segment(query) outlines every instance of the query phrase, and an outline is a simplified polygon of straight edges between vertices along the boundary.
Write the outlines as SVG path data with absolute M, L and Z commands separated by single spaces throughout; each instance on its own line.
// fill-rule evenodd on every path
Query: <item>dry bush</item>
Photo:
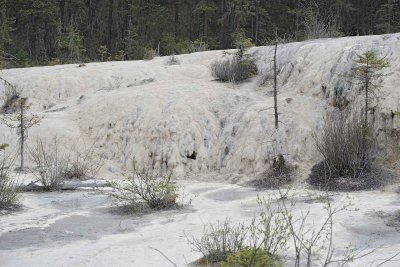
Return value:
M 75 155 L 68 158 L 68 166 L 65 172 L 65 179 L 80 179 L 95 178 L 99 171 L 103 165 L 103 160 L 95 155 L 95 142 L 90 147 L 79 152 L 75 152 Z
M 69 158 L 67 154 L 62 152 L 60 148 L 58 139 L 55 138 L 52 144 L 48 145 L 44 140 L 38 139 L 36 143 L 30 151 L 30 155 L 32 159 L 35 164 L 35 171 L 42 185 L 44 190 L 49 191 L 56 190 L 60 188 L 64 181 L 66 176 L 65 175 L 68 169 Z
M 13 160 L 11 156 L 5 152 L 7 145 L 1 144 L 0 145 L 1 156 L 0 161 L 0 209 L 13 209 L 17 207 L 19 202 L 19 191 L 17 185 L 15 176 L 11 173 L 11 169 L 13 162 Z
M 174 55 L 170 57 L 169 58 L 167 62 L 167 65 L 179 65 L 180 63 L 179 59 L 174 56 L 176 55 Z
M 373 135 L 372 128 L 367 127 L 361 119 L 358 112 L 350 111 L 342 111 L 340 112 L 330 112 L 325 116 L 322 127 L 318 133 L 314 134 L 314 137 L 317 150 L 323 157 L 323 162 L 318 164 L 314 167 L 310 176 L 310 182 L 315 185 L 332 187 L 336 182 L 345 183 L 345 181 L 340 181 L 342 178 L 347 179 L 349 183 L 355 181 L 370 180 L 366 175 L 371 172 L 372 163 L 375 141 Z
M 244 56 L 241 58 L 235 56 L 214 61 L 211 65 L 211 72 L 213 77 L 222 82 L 238 82 L 243 81 L 256 75 L 258 71 L 255 61 L 252 57 L 248 56 Z
M 179 188 L 173 178 L 172 171 L 164 175 L 159 174 L 156 170 L 149 168 L 145 168 L 139 169 L 137 166 L 135 161 L 133 161 L 133 168 L 131 173 L 125 181 L 111 183 L 115 191 L 111 195 L 117 202 L 126 206 L 135 212 L 142 212 L 148 210 L 160 210 L 178 207 L 177 199 L 179 195 Z

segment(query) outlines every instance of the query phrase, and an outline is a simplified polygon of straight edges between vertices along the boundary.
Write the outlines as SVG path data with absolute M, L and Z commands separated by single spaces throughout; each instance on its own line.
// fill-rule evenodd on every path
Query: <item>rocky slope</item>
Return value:
M 128 165 L 134 156 L 140 163 L 149 162 L 161 168 L 173 168 L 178 175 L 215 172 L 226 174 L 236 173 L 255 174 L 264 170 L 275 149 L 271 142 L 274 132 L 272 87 L 269 81 L 260 87 L 261 76 L 239 85 L 221 83 L 214 80 L 210 73 L 209 66 L 213 60 L 223 56 L 223 51 L 211 51 L 177 56 L 180 65 L 167 65 L 168 57 L 159 58 L 149 61 L 90 63 L 83 67 L 72 65 L 5 70 L 0 75 L 17 85 L 22 95 L 27 96 L 32 106 L 32 111 L 42 113 L 44 120 L 30 132 L 30 143 L 38 136 L 49 138 L 56 136 L 63 138 L 69 149 L 77 140 L 88 145 L 94 142 L 98 153 L 107 159 L 106 170 L 116 173 Z M 279 102 L 281 126 L 281 145 L 290 160 L 302 166 L 309 166 L 320 160 L 314 148 L 311 134 L 318 130 L 323 116 L 330 107 L 341 107 L 362 100 L 357 85 L 349 81 L 345 74 L 351 69 L 356 55 L 371 49 L 379 56 L 386 56 L 392 65 L 384 71 L 389 75 L 383 79 L 376 103 L 377 107 L 374 117 L 380 131 L 381 145 L 394 150 L 383 159 L 395 167 L 399 160 L 394 148 L 399 146 L 400 134 L 400 117 L 393 114 L 400 109 L 400 92 L 398 86 L 400 79 L 400 34 L 390 35 L 317 40 L 281 45 L 278 50 L 279 86 Z M 273 47 L 257 47 L 249 50 L 257 59 L 262 76 L 271 77 Z M 8 143 L 15 141 L 14 132 L 0 125 L 0 132 Z

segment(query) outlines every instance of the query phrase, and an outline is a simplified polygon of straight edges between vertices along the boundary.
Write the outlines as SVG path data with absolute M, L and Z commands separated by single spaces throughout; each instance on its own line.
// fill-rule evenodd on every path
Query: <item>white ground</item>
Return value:
M 163 257 L 149 247 L 160 249 L 180 266 L 197 259 L 201 255 L 190 250 L 183 233 L 200 236 L 204 224 L 229 217 L 237 221 L 247 221 L 259 211 L 255 200 L 258 192 L 226 182 L 244 182 L 248 177 L 264 171 L 274 149 L 270 140 L 274 131 L 270 83 L 260 88 L 258 77 L 240 85 L 225 84 L 214 81 L 209 71 L 209 65 L 215 59 L 222 56 L 222 50 L 178 56 L 181 65 L 167 65 L 168 58 L 159 58 L 149 61 L 92 63 L 80 68 L 74 65 L 5 70 L 0 75 L 17 85 L 23 96 L 28 96 L 33 110 L 44 116 L 42 123 L 30 131 L 28 146 L 39 136 L 49 139 L 55 136 L 61 138 L 67 149 L 74 150 L 95 143 L 96 150 L 105 160 L 105 165 L 99 176 L 106 179 L 119 178 L 134 156 L 140 162 L 152 162 L 155 166 L 172 168 L 180 178 L 192 177 L 193 182 L 184 182 L 190 195 L 198 195 L 187 209 L 142 216 L 122 216 L 110 212 L 111 202 L 106 195 L 91 191 L 37 194 L 23 193 L 23 210 L 16 213 L 0 216 L 0 266 L 169 266 Z M 351 67 L 356 54 L 371 49 L 381 56 L 387 56 L 392 65 L 386 71 L 389 75 L 383 80 L 375 119 L 382 133 L 400 129 L 400 116 L 391 117 L 392 111 L 400 111 L 400 93 L 398 86 L 400 79 L 400 34 L 320 40 L 283 45 L 279 49 L 278 54 L 282 147 L 290 161 L 300 166 L 300 178 L 295 182 L 296 193 L 307 194 L 302 182 L 310 167 L 320 160 L 314 148 L 311 133 L 317 130 L 327 109 L 344 99 L 360 102 L 357 90 L 347 90 L 351 87 L 344 75 Z M 386 247 L 358 262 L 353 266 L 368 266 L 374 261 L 388 258 L 400 249 L 400 232 L 395 229 L 394 213 L 400 209 L 400 196 L 390 188 L 385 191 L 350 193 L 349 197 L 354 204 L 353 211 L 345 211 L 335 218 L 335 242 L 341 248 L 352 243 L 359 246 Z M 261 47 L 250 50 L 258 59 L 260 70 L 270 76 L 273 47 Z M 309 209 L 313 215 L 309 223 L 318 223 L 323 217 L 324 212 L 320 203 L 299 202 L 296 212 Z M 0 124 L 0 135 L 7 143 L 15 144 L 15 132 Z M 400 166 L 398 155 L 394 153 L 385 160 L 393 167 Z M 336 194 L 333 202 L 338 205 L 346 201 L 346 194 Z M 393 141 L 385 147 L 395 148 L 399 145 L 398 140 Z M 384 266 L 400 266 L 400 262 L 390 262 Z M 197 152 L 196 160 L 186 158 Z
M 162 267 L 171 266 L 160 254 L 151 248 L 159 249 L 180 267 L 199 258 L 200 254 L 192 251 L 184 235 L 201 237 L 203 225 L 230 217 L 234 222 L 247 222 L 260 213 L 256 195 L 269 196 L 271 191 L 256 192 L 252 189 L 229 184 L 188 182 L 184 182 L 188 199 L 194 197 L 192 205 L 180 210 L 140 216 L 116 215 L 113 211 L 113 206 L 107 195 L 98 192 L 84 191 L 57 193 L 25 193 L 23 197 L 24 210 L 11 215 L 2 216 L 0 222 L 0 266 L 157 266 Z M 334 216 L 334 240 L 338 252 L 343 252 L 343 248 L 351 244 L 359 247 L 371 249 L 383 247 L 372 255 L 355 262 L 350 266 L 369 266 L 373 263 L 377 264 L 400 251 L 400 232 L 390 225 L 391 214 L 400 207 L 400 198 L 398 194 L 374 191 L 347 194 L 341 193 L 333 194 L 333 204 L 337 206 L 352 203 L 348 210 Z M 300 216 L 300 212 L 311 211 L 309 225 L 318 225 L 325 217 L 323 206 L 317 199 L 322 193 L 306 190 L 296 190 L 290 193 L 298 203 L 295 209 L 295 216 Z M 382 266 L 399 266 L 400 262 L 398 257 L 398 261 L 389 262 Z M 291 266 L 289 257 L 286 266 Z

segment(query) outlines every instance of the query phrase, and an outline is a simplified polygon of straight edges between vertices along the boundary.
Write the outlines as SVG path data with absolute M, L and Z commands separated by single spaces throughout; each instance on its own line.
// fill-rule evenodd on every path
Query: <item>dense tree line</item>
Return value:
M 147 53 L 155 51 L 161 55 L 178 54 L 204 49 L 206 45 L 210 49 L 224 49 L 233 47 L 236 38 L 247 38 L 257 45 L 263 45 L 276 36 L 285 37 L 290 40 L 301 40 L 312 38 L 389 33 L 399 31 L 400 27 L 400 0 L 0 0 L 0 61 L 9 66 L 18 66 L 64 62 L 74 62 L 94 60 L 109 60 L 140 59 L 145 58 Z

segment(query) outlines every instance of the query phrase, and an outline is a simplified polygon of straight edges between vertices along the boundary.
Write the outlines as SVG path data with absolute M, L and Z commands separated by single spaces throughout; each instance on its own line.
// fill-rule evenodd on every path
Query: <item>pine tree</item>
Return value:
M 7 48 L 11 45 L 13 41 L 11 35 L 11 34 L 14 30 L 15 18 L 7 16 L 7 11 L 6 0 L 0 0 L 0 68 L 8 61 L 13 60 L 13 56 L 7 52 Z
M 385 3 L 380 8 L 377 12 L 378 21 L 376 27 L 379 32 L 385 33 L 389 33 L 396 32 L 400 31 L 400 3 L 399 1 L 391 0 L 386 0 Z
M 61 39 L 58 44 L 59 49 L 60 47 L 61 53 L 61 57 L 65 58 L 66 62 L 71 63 L 81 62 L 82 61 L 82 57 L 85 52 L 85 49 L 83 45 L 83 36 L 77 31 L 75 27 L 71 24 L 72 25 L 67 26 L 63 35 L 62 33 Z
M 209 33 L 209 22 L 210 18 L 217 10 L 217 8 L 213 1 L 209 0 L 201 0 L 196 6 L 194 10 L 194 13 L 197 14 L 201 14 L 203 17 L 203 35 L 204 37 L 208 37 Z
M 56 52 L 56 40 L 58 33 L 57 29 L 59 22 L 57 18 L 58 11 L 57 9 L 56 2 L 52 0 L 17 0 L 16 5 L 19 4 L 18 16 L 19 22 L 18 27 L 18 31 L 25 33 L 24 43 L 24 47 L 30 54 L 31 59 L 35 61 L 46 61 L 55 55 L 49 51 Z
M 24 171 L 25 167 L 24 154 L 25 156 L 25 143 L 28 136 L 27 135 L 28 129 L 39 123 L 41 120 L 43 118 L 35 114 L 27 114 L 27 110 L 31 107 L 27 102 L 26 98 L 20 97 L 17 101 L 17 106 L 19 111 L 18 114 L 15 114 L 1 118 L 1 122 L 9 128 L 16 129 L 19 137 L 20 153 L 20 171 Z
M 354 77 L 362 82 L 363 86 L 364 86 L 365 98 L 364 123 L 367 128 L 368 126 L 368 114 L 370 98 L 369 95 L 373 90 L 379 86 L 374 82 L 384 75 L 381 72 L 383 69 L 389 66 L 389 62 L 384 58 L 377 58 L 374 53 L 375 52 L 370 51 L 366 51 L 364 54 L 358 55 L 356 60 L 354 61 L 356 65 L 354 69 Z

